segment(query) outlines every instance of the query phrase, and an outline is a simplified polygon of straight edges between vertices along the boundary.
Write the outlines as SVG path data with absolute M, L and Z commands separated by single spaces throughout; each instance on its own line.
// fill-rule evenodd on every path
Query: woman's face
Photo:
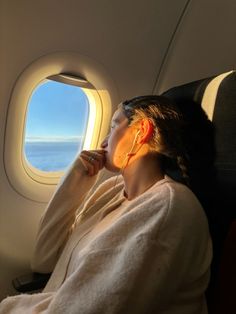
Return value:
M 124 166 L 127 161 L 127 155 L 131 150 L 137 129 L 133 125 L 129 126 L 128 119 L 124 114 L 121 108 L 118 108 L 114 114 L 111 123 L 111 129 L 109 134 L 104 140 L 100 146 L 106 151 L 105 155 L 106 159 L 105 167 L 109 170 L 115 172 L 119 171 Z

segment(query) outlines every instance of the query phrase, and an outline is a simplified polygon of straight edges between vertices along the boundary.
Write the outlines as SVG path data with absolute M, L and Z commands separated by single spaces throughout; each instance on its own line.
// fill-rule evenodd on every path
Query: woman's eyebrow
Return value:
M 119 119 L 117 118 L 113 119 L 112 118 L 111 124 L 114 123 L 119 123 Z

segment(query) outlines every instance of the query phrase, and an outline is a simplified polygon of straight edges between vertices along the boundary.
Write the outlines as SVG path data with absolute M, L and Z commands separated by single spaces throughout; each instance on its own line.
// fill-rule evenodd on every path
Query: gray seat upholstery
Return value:
M 211 181 L 204 185 L 204 178 L 200 181 L 199 194 L 199 198 L 206 212 L 209 222 L 210 229 L 213 241 L 213 246 L 214 256 L 212 266 L 212 274 L 208 292 L 209 302 L 214 302 L 212 298 L 218 275 L 222 252 L 226 235 L 232 222 L 236 217 L 236 71 L 232 71 L 172 88 L 164 93 L 163 95 L 172 99 L 178 106 L 183 102 L 194 103 L 201 105 L 208 115 L 209 119 L 213 121 L 215 128 L 216 157 L 215 164 L 216 172 Z

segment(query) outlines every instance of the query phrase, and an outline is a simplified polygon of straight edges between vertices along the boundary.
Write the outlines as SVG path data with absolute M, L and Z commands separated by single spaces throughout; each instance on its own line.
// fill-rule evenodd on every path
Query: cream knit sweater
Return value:
M 128 314 L 207 314 L 204 292 L 208 284 L 212 250 L 206 217 L 197 199 L 189 189 L 167 177 L 154 185 L 141 195 L 130 201 L 125 200 L 123 180 L 121 176 L 117 180 L 113 177 L 106 181 L 90 195 L 89 191 L 97 178 L 88 176 L 80 164 L 81 170 L 73 180 L 66 178 L 59 186 L 41 221 L 32 264 L 33 271 L 46 272 L 54 271 L 44 291 L 38 294 L 7 297 L 0 305 L 0 313 L 21 314 L 39 313 L 56 314 Z M 81 218 L 81 212 L 88 212 Z

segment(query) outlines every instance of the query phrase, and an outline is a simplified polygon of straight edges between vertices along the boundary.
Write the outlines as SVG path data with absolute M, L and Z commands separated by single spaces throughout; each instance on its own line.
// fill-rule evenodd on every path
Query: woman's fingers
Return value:
M 88 174 L 92 176 L 96 174 L 104 167 L 105 163 L 105 151 L 103 150 L 91 150 L 89 151 L 83 151 L 80 153 L 80 157 L 82 158 L 85 165 L 87 169 L 88 173 Z

